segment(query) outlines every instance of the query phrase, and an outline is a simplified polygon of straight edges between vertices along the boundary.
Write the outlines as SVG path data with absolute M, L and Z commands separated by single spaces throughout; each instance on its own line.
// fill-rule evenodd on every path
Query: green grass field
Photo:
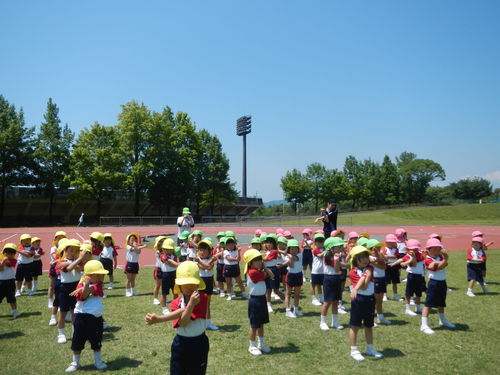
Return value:
M 270 372 L 274 374 L 348 374 L 371 373 L 400 374 L 403 368 L 416 374 L 492 374 L 498 371 L 497 343 L 500 334 L 499 315 L 500 251 L 489 250 L 488 268 L 490 295 L 483 295 L 476 286 L 477 298 L 465 297 L 466 286 L 465 255 L 463 251 L 451 252 L 447 283 L 455 290 L 448 294 L 447 318 L 458 326 L 455 330 L 439 329 L 437 314 L 431 315 L 430 325 L 437 330 L 434 336 L 426 336 L 419 331 L 420 318 L 403 315 L 404 303 L 391 301 L 384 303 L 387 317 L 394 322 L 391 326 L 382 326 L 374 330 L 375 347 L 384 353 L 386 358 L 379 361 L 368 359 L 363 363 L 355 363 L 349 355 L 348 330 L 322 332 L 319 328 L 319 308 L 311 305 L 307 282 L 302 292 L 301 308 L 305 316 L 297 319 L 286 319 L 282 303 L 274 303 L 276 313 L 271 315 L 265 334 L 266 342 L 273 350 L 271 354 L 253 358 L 247 351 L 247 301 L 239 299 L 230 302 L 215 296 L 212 307 L 213 322 L 222 328 L 218 332 L 207 332 L 211 347 L 207 374 L 262 374 Z M 160 307 L 152 305 L 152 269 L 142 269 L 138 279 L 139 297 L 124 298 L 124 274 L 118 270 L 118 284 L 105 301 L 105 320 L 112 327 L 104 333 L 103 358 L 109 365 L 108 372 L 119 374 L 167 374 L 170 355 L 170 344 L 175 333 L 170 324 L 146 326 L 143 319 L 147 312 L 161 313 Z M 10 306 L 4 302 L 0 307 L 0 351 L 3 362 L 1 366 L 3 375 L 50 374 L 63 373 L 71 360 L 70 342 L 61 346 L 56 343 L 57 328 L 47 326 L 50 315 L 45 294 L 48 279 L 45 274 L 41 279 L 41 290 L 33 297 L 23 296 L 17 300 L 22 316 L 15 320 L 10 319 Z M 82 369 L 79 373 L 94 374 L 92 351 L 88 345 L 81 358 Z M 342 315 L 339 320 L 344 326 L 348 324 L 349 315 Z M 360 349 L 365 349 L 364 338 L 361 334 Z M 404 294 L 402 284 L 399 294 Z
M 379 211 L 354 213 L 340 213 L 338 220 L 338 226 L 367 225 L 394 225 L 398 226 L 405 225 L 500 225 L 500 204 L 490 203 L 491 204 L 430 207 L 420 208 L 383 210 Z M 268 225 L 311 225 L 312 221 L 312 217 L 303 217 L 299 219 L 286 220 L 268 223 Z

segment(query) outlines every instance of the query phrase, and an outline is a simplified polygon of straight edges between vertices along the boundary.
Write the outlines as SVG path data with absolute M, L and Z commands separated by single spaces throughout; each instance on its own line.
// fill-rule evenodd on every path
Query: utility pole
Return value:
M 251 132 L 251 116 L 243 116 L 238 118 L 236 122 L 237 126 L 237 135 L 243 137 L 243 172 L 242 193 L 243 197 L 247 199 L 247 186 L 246 163 L 246 135 Z

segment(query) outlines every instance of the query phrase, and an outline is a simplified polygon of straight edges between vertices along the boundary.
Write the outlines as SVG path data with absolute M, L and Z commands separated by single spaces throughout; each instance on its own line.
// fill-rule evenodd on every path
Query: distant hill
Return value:
M 262 204 L 266 207 L 277 205 L 286 204 L 288 204 L 289 203 L 284 200 L 272 200 L 274 201 L 265 202 Z

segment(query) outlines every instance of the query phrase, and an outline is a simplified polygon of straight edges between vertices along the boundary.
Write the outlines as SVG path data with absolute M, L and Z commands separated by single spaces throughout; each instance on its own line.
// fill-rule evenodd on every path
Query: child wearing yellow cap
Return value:
M 125 296 L 128 297 L 136 296 L 138 295 L 135 289 L 135 282 L 137 275 L 139 271 L 139 256 L 142 249 L 146 247 L 145 245 L 141 245 L 139 242 L 140 236 L 136 233 L 132 233 L 127 236 L 126 241 L 126 264 L 124 272 L 125 272 L 127 278 L 126 285 L 126 289 Z
M 168 314 L 160 315 L 149 313 L 145 316 L 145 322 L 149 325 L 168 321 L 172 321 L 172 325 L 176 330 L 176 335 L 171 346 L 170 374 L 206 374 L 209 348 L 209 340 L 205 333 L 206 328 L 208 307 L 207 303 L 208 297 L 205 293 L 201 293 L 197 291 L 205 289 L 205 285 L 199 274 L 199 269 L 196 263 L 191 261 L 186 261 L 181 263 L 177 269 L 176 274 L 174 293 L 180 295 L 171 302 L 171 310 Z
M 99 261 L 103 264 L 104 269 L 108 271 L 109 282 L 107 290 L 113 290 L 113 285 L 114 280 L 113 273 L 114 269 L 116 269 L 117 265 L 117 253 L 115 245 L 111 233 L 103 233 L 103 247 L 101 252 Z
M 31 241 L 31 245 L 33 249 L 34 253 L 32 266 L 33 284 L 31 290 L 33 294 L 37 290 L 38 282 L 38 277 L 43 273 L 42 271 L 43 267 L 41 257 L 45 254 L 41 246 L 41 239 L 37 237 L 33 237 Z
M 103 268 L 102 262 L 95 260 L 89 260 L 84 267 L 84 274 L 77 287 L 70 295 L 76 298 L 77 302 L 74 311 L 74 329 L 71 348 L 73 352 L 72 361 L 65 372 L 74 372 L 80 368 L 80 355 L 85 346 L 86 341 L 89 341 L 94 352 L 94 365 L 96 369 L 103 370 L 108 367 L 102 360 L 101 353 L 103 329 L 103 320 L 102 316 L 104 308 L 102 300 L 104 295 L 103 286 L 104 276 L 109 272 Z
M 58 276 L 55 269 L 58 258 L 57 251 L 60 239 L 67 238 L 67 234 L 63 231 L 57 231 L 54 236 L 54 239 L 52 243 L 52 247 L 50 249 L 49 255 L 50 259 L 49 276 L 50 280 L 48 290 L 48 308 L 53 310 L 53 305 L 55 294 L 55 288 Z M 57 313 L 57 308 L 55 313 L 52 314 Z
M 16 270 L 16 292 L 15 296 L 17 297 L 21 296 L 23 289 L 23 281 L 27 291 L 27 295 L 30 296 L 33 294 L 32 290 L 32 281 L 33 277 L 32 272 L 32 267 L 34 252 L 31 245 L 31 236 L 28 234 L 24 234 L 20 236 L 20 245 L 16 250 L 18 254 L 18 262 Z
M 3 258 L 0 259 L 0 304 L 5 297 L 7 301 L 11 306 L 13 318 L 17 318 L 20 314 L 17 310 L 17 303 L 15 295 L 15 272 L 17 261 L 15 258 L 16 254 L 16 245 L 12 243 L 7 243 L 3 248 L 2 254 Z
M 203 239 L 198 244 L 198 250 L 197 255 L 194 260 L 197 264 L 200 270 L 199 269 L 200 276 L 207 287 L 201 292 L 207 294 L 208 298 L 207 303 L 208 307 L 207 318 L 207 330 L 218 330 L 219 328 L 212 324 L 211 317 L 211 312 L 210 307 L 211 297 L 214 292 L 214 273 L 213 268 L 217 258 L 212 257 L 212 242 L 208 239 Z

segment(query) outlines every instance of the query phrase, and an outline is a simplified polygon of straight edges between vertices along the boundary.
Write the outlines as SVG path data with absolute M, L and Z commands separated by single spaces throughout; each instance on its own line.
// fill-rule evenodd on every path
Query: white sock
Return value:
M 294 306 L 294 311 L 295 313 L 299 311 L 299 307 L 298 306 Z
M 80 358 L 80 354 L 73 354 L 72 359 L 73 357 L 73 362 L 77 363 L 78 364 L 79 364 Z
M 380 320 L 384 319 L 384 315 L 382 314 L 377 314 L 377 318 Z
M 267 302 L 267 306 L 269 307 L 273 306 L 271 304 L 271 302 Z
M 38 282 L 39 281 L 35 280 L 33 281 L 33 285 L 32 289 L 35 288 L 37 288 Z
M 58 330 L 58 334 L 61 335 L 65 335 L 65 329 L 63 328 L 59 328 Z
M 334 326 L 338 324 L 338 315 L 336 314 L 332 314 L 332 325 Z
M 130 293 L 130 289 L 126 288 L 126 294 L 129 294 Z
M 12 313 L 15 314 L 17 313 L 17 309 L 12 309 Z
M 256 347 L 256 342 L 255 341 L 251 341 L 250 339 L 249 344 L 249 346 L 252 347 Z
M 438 313 L 439 319 L 441 323 L 444 323 L 446 320 L 444 313 Z
M 51 319 L 57 319 L 57 316 L 54 314 L 52 314 L 51 317 Z
M 211 325 L 211 319 L 207 319 L 207 326 L 210 325 Z
M 357 351 L 358 351 L 358 347 L 356 346 L 351 346 L 351 353 Z
M 286 312 L 291 312 L 291 308 L 286 308 Z
M 421 310 L 421 305 L 420 304 L 416 304 L 416 310 Z
M 371 351 L 374 350 L 373 344 L 367 344 L 367 351 Z
M 472 288 L 468 288 L 467 290 L 468 292 L 472 292 Z
M 421 326 L 424 327 L 428 327 L 428 317 L 422 317 L 422 319 Z
M 321 323 L 326 323 L 327 316 L 320 315 L 322 316 L 320 316 L 321 320 Z
M 98 352 L 94 352 L 94 360 L 95 362 L 102 361 L 101 353 L 100 351 Z
M 262 337 L 258 336 L 258 343 L 260 347 L 262 344 L 264 344 L 264 337 Z

